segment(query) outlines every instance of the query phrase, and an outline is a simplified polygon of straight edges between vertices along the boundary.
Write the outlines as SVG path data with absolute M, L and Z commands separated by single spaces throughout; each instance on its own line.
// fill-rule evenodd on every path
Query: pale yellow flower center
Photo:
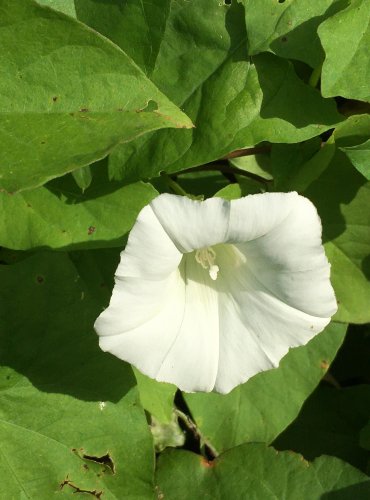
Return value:
M 216 280 L 219 272 L 219 267 L 215 264 L 216 258 L 216 254 L 215 250 L 211 247 L 205 247 L 207 248 L 198 249 L 195 253 L 195 258 L 196 262 L 200 264 L 204 269 L 208 270 L 210 276 L 212 280 Z

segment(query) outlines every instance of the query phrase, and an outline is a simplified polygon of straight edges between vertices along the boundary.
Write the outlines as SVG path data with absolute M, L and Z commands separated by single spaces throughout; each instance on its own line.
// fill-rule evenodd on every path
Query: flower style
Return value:
M 116 281 L 109 307 L 97 319 L 95 327 L 100 337 L 100 348 L 131 363 L 145 374 L 157 380 L 175 384 L 184 391 L 216 391 L 225 394 L 258 372 L 276 367 L 289 348 L 305 344 L 326 326 L 337 309 L 335 297 L 329 278 L 330 268 L 321 241 L 321 224 L 316 209 L 308 199 L 292 192 L 258 194 L 231 201 L 215 198 L 200 202 L 176 195 L 162 194 L 141 210 L 130 235 L 116 272 Z

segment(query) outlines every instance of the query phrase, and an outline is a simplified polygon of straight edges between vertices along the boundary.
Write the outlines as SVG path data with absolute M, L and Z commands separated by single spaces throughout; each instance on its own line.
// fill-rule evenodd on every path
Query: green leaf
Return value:
M 165 424 L 169 424 L 173 421 L 174 399 L 177 387 L 172 384 L 166 383 L 162 383 L 148 377 L 135 368 L 133 368 L 136 379 L 142 406 L 146 410 L 151 414 L 161 423 Z
M 98 0 L 74 0 L 77 17 L 81 21 L 107 37 L 124 50 L 141 68 L 147 76 L 151 78 L 160 52 L 163 37 L 171 10 L 179 10 L 189 6 L 170 0 L 148 0 L 142 2 L 135 0 L 111 0 L 105 3 Z M 202 7 L 202 11 L 209 16 L 215 15 Z M 176 82 L 176 86 L 184 85 L 186 78 L 181 82 Z M 185 26 L 181 29 L 194 29 L 193 26 Z M 169 78 L 168 85 L 172 87 Z M 213 8 L 218 4 L 213 3 Z
M 82 192 L 84 192 L 90 185 L 92 181 L 92 176 L 90 164 L 86 166 L 73 171 L 72 175 L 77 185 L 81 188 Z
M 360 173 L 362 173 L 367 180 L 370 180 L 370 138 L 367 141 L 359 145 L 345 148 L 340 148 L 347 156 L 353 165 L 357 168 Z
M 370 135 L 370 114 L 360 114 L 348 117 L 345 121 L 341 122 L 334 130 L 334 135 L 336 144 L 340 147 L 348 147 L 358 145 L 362 143 L 368 139 Z
M 97 494 L 102 491 L 105 499 L 135 498 L 153 498 L 153 474 L 154 460 L 152 442 L 143 411 L 139 404 L 135 381 L 130 366 L 99 350 L 97 336 L 93 331 L 92 324 L 106 302 L 99 269 L 90 265 L 87 283 L 65 253 L 40 253 L 11 266 L 0 266 L 1 280 L 0 301 L 7 306 L 2 311 L 0 327 L 2 331 L 1 342 L 0 396 L 1 402 L 0 438 L 2 445 L 0 460 L 2 475 L 2 495 L 6 498 L 51 498 L 57 494 L 71 495 L 79 490 Z
M 119 143 L 131 140 L 149 131 L 165 127 L 191 127 L 191 121 L 159 91 L 125 53 L 112 43 L 82 24 L 63 14 L 37 4 L 32 0 L 0 0 L 0 43 L 2 47 L 0 63 L 4 75 L 0 82 L 0 146 L 2 153 L 2 162 L 0 168 L 0 187 L 11 192 L 40 185 L 52 178 L 59 176 L 104 157 Z
M 229 159 L 229 163 L 234 167 L 257 176 L 268 181 L 272 180 L 272 176 L 270 170 L 270 159 L 269 155 L 265 154 L 257 154 Z
M 196 454 L 186 451 L 167 450 L 160 456 L 157 471 L 157 483 L 163 498 L 176 498 L 176 500 L 187 500 L 199 498 L 211 498 L 215 500 L 234 499 L 267 500 L 308 498 L 312 500 L 346 499 L 353 498 L 365 500 L 370 492 L 370 482 L 364 474 L 344 462 L 332 457 L 321 457 L 310 464 L 292 452 L 278 452 L 261 444 L 245 444 L 225 452 L 212 462 Z
M 369 459 L 369 454 L 359 446 L 359 436 L 361 428 L 365 425 L 369 417 L 370 401 L 370 390 L 368 385 L 361 385 L 340 389 L 336 389 L 332 387 L 320 386 L 307 400 L 297 418 L 273 444 L 280 450 L 291 450 L 301 453 L 308 461 L 323 454 L 335 456 L 366 472 Z
M 253 377 L 247 382 L 226 395 L 222 395 L 214 393 L 204 394 L 184 394 L 185 399 L 194 418 L 202 433 L 210 443 L 220 452 L 246 442 L 261 441 L 270 443 L 295 419 L 304 402 L 314 389 L 332 361 L 344 338 L 346 329 L 344 325 L 332 323 L 325 330 L 306 345 L 295 349 L 291 349 L 281 362 L 279 368 L 260 373 Z
M 14 194 L 0 193 L 0 209 L 3 215 L 0 221 L 0 240 L 2 245 L 12 249 L 50 248 L 55 249 L 99 248 L 117 246 L 122 247 L 128 232 L 134 223 L 140 210 L 154 198 L 158 193 L 151 185 L 140 182 L 123 186 L 122 183 L 108 182 L 103 165 L 97 165 L 94 171 L 94 180 L 87 192 L 83 195 L 71 177 L 67 176 L 53 181 L 46 186 Z
M 266 51 L 270 51 L 282 57 L 300 60 L 315 68 L 323 62 L 324 55 L 317 32 L 317 28 L 323 21 L 331 16 L 341 8 L 347 2 L 332 0 L 322 0 L 314 2 L 310 0 L 287 0 L 283 1 L 271 0 L 260 0 L 256 2 L 252 0 L 244 0 L 246 11 L 246 21 L 249 44 L 249 54 L 254 55 Z
M 370 419 L 365 426 L 363 428 L 360 433 L 360 443 L 361 447 L 367 450 L 370 450 Z
M 39 4 L 43 5 L 48 6 L 63 13 L 75 18 L 77 17 L 76 12 L 75 4 L 75 0 L 36 0 Z
M 223 157 L 235 150 L 267 140 L 271 142 L 297 142 L 317 135 L 341 120 L 330 101 L 323 101 L 319 94 L 298 79 L 291 64 L 270 54 L 262 54 L 254 58 L 252 62 L 245 60 L 245 47 L 242 46 L 201 84 L 184 103 L 178 103 L 193 120 L 196 128 L 191 131 L 156 133 L 134 142 L 124 147 L 117 147 L 110 157 L 110 169 L 113 177 L 133 180 L 143 176 L 148 178 L 158 175 L 161 171 L 174 172 L 210 162 Z M 289 106 L 285 105 L 289 95 Z
M 226 186 L 213 195 L 216 197 L 220 197 L 227 200 L 231 200 L 235 199 L 252 194 L 257 194 L 265 191 L 265 186 L 260 182 L 254 179 L 246 178 L 241 176 L 237 176 L 238 182 L 230 184 Z
M 275 181 L 275 189 L 278 191 L 282 190 L 288 192 L 294 190 L 303 193 L 308 189 L 311 184 L 317 180 L 320 176 L 329 166 L 333 158 L 336 151 L 336 147 L 334 143 L 328 141 L 321 147 L 310 157 L 304 161 L 306 154 L 309 154 L 310 146 L 303 147 L 303 152 L 299 151 L 299 148 L 290 148 L 285 145 L 280 145 L 274 148 L 272 153 L 274 169 L 277 173 Z M 290 155 L 289 148 L 295 157 L 291 163 L 287 161 Z M 318 144 L 316 141 L 312 141 L 310 145 Z
M 192 118 L 196 127 L 190 131 L 153 134 L 116 149 L 110 156 L 110 169 L 112 177 L 132 181 L 156 176 L 163 170 L 170 173 L 216 160 L 235 150 L 267 140 L 273 142 L 297 142 L 319 134 L 342 119 L 337 113 L 333 102 L 322 99 L 318 92 L 304 84 L 297 76 L 291 64 L 270 54 L 258 55 L 251 61 L 247 53 L 247 35 L 245 27 L 245 14 L 243 5 L 237 2 L 227 5 L 217 0 L 205 0 L 201 2 L 185 2 L 150 0 L 146 2 L 144 8 L 136 2 L 127 2 L 122 10 L 115 2 L 104 10 L 105 3 L 89 0 L 90 8 L 78 14 L 82 20 L 116 42 L 149 74 L 154 83 Z M 158 10 L 158 5 L 162 5 L 161 14 L 153 25 L 147 22 L 146 14 Z M 149 68 L 145 62 L 148 58 L 148 40 L 153 40 L 155 57 Z M 133 31 L 132 26 L 145 26 L 146 29 Z M 161 42 L 158 46 L 158 36 Z
M 325 59 L 322 70 L 321 83 L 322 94 L 326 97 L 335 96 L 341 96 L 351 99 L 356 99 L 366 101 L 370 101 L 370 91 L 369 87 L 370 75 L 370 69 L 368 57 L 368 52 L 370 44 L 370 9 L 368 0 L 351 0 L 350 5 L 322 23 L 318 29 L 318 33 L 325 52 Z

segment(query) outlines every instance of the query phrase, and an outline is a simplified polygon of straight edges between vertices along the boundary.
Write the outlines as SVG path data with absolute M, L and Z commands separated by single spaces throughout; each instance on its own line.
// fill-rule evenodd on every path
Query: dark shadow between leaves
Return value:
M 329 492 L 325 493 L 321 495 L 320 500 L 368 500 L 370 497 L 370 480 L 364 482 L 352 485 L 344 488 Z
M 91 164 L 92 180 L 91 184 L 84 192 L 79 188 L 71 175 L 66 175 L 49 181 L 45 186 L 48 190 L 60 199 L 62 198 L 66 204 L 76 204 L 97 199 L 110 194 L 131 183 L 132 182 L 118 181 L 110 180 L 108 174 L 108 157 L 95 163 Z
M 361 187 L 368 181 L 355 170 L 345 155 L 341 151 L 337 151 L 334 156 L 329 166 L 319 178 L 311 184 L 304 194 L 314 203 L 322 220 L 323 230 L 323 242 L 330 241 L 340 236 L 346 229 L 347 225 L 342 213 L 342 205 L 348 205 L 353 201 Z

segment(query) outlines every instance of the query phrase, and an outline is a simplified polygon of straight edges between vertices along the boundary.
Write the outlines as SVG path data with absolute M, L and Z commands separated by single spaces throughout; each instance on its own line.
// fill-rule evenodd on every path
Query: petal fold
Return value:
M 204 201 L 199 201 L 193 200 L 187 197 L 166 194 L 162 194 L 156 198 L 151 202 L 151 206 L 160 223 L 175 245 L 182 253 L 187 253 L 199 249 L 211 246 L 224 241 L 228 230 L 230 207 L 230 202 L 219 198 L 211 198 Z

